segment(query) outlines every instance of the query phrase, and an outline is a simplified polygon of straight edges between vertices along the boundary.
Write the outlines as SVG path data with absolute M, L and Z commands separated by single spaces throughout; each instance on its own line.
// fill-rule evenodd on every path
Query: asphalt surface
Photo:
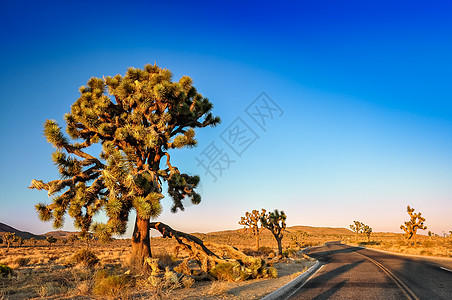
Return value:
M 285 299 L 403 299 L 452 299 L 452 260 L 448 259 L 422 258 L 389 254 L 382 252 L 345 245 L 338 242 L 332 242 L 320 247 L 312 248 L 306 253 L 323 263 L 319 270 L 306 281 L 302 283 L 287 294 Z

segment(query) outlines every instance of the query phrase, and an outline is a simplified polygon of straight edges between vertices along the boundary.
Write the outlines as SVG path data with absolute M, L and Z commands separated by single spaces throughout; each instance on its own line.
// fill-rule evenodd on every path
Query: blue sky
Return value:
M 285 210 L 289 225 L 347 227 L 355 220 L 361 220 L 378 231 L 400 231 L 399 226 L 407 220 L 406 205 L 412 205 L 425 216 L 428 229 L 439 234 L 452 229 L 450 214 L 452 210 L 452 41 L 452 1 L 321 1 L 281 2 L 274 6 L 261 1 L 237 2 L 180 2 L 113 1 L 92 3 L 80 1 L 0 1 L 0 24 L 2 28 L 0 48 L 0 100 L 1 159 L 0 188 L 0 221 L 21 229 L 39 233 L 51 230 L 51 224 L 39 222 L 33 204 L 49 201 L 45 193 L 26 189 L 32 179 L 52 180 L 58 176 L 50 158 L 52 149 L 42 136 L 42 124 L 47 119 L 55 119 L 63 125 L 62 117 L 78 97 L 78 89 L 92 76 L 123 74 L 128 67 L 140 67 L 153 62 L 172 71 L 176 80 L 183 75 L 191 76 L 197 89 L 215 104 L 214 112 L 223 120 L 221 126 L 198 131 L 198 148 L 174 152 L 172 157 L 182 170 L 202 177 L 202 203 L 175 214 L 170 214 L 170 199 L 163 200 L 164 212 L 159 219 L 180 230 L 205 232 L 240 227 L 237 223 L 245 211 L 263 208 Z M 239 116 L 259 137 L 239 157 L 220 137 Z M 268 120 L 264 132 L 244 111 L 263 91 L 282 109 L 283 114 Z M 196 162 L 212 142 L 234 161 L 215 181 Z M 64 229 L 72 230 L 72 221 L 67 218 Z

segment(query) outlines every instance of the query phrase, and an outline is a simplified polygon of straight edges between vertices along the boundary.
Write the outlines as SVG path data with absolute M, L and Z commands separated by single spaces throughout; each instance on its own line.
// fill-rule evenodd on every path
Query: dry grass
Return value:
M 422 235 L 417 235 L 417 244 L 415 245 L 410 243 L 402 234 L 381 233 L 377 233 L 371 236 L 370 242 L 366 240 L 355 242 L 354 238 L 345 241 L 350 244 L 364 246 L 370 248 L 374 248 L 394 252 L 406 254 L 431 256 L 452 258 L 452 237 L 430 237 Z

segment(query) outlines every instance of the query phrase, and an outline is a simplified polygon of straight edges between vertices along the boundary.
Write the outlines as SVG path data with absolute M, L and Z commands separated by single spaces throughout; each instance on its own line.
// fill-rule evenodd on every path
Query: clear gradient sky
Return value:
M 439 234 L 452 228 L 452 1 L 279 1 L 274 6 L 262 1 L 193 2 L 109 1 L 0 1 L 0 25 L 2 29 L 0 44 L 0 128 L 1 132 L 0 221 L 22 230 L 41 233 L 52 230 L 51 223 L 40 222 L 34 209 L 35 203 L 49 201 L 46 193 L 27 189 L 32 179 L 52 180 L 59 176 L 49 157 L 53 150 L 42 135 L 42 125 L 46 119 L 55 119 L 63 125 L 63 116 L 78 97 L 78 89 L 92 76 L 123 74 L 128 67 L 140 67 L 153 62 L 172 71 L 177 81 L 183 74 L 191 76 L 197 89 L 214 103 L 214 113 L 222 118 L 221 126 L 198 131 L 198 148 L 173 152 L 174 165 L 191 174 L 201 174 L 203 200 L 198 206 L 188 205 L 184 212 L 170 213 L 170 199 L 163 200 L 164 212 L 159 219 L 180 230 L 204 232 L 239 228 L 238 221 L 245 211 L 263 208 L 270 210 L 277 208 L 286 211 L 288 225 L 347 227 L 356 219 L 368 224 L 376 231 L 400 232 L 399 226 L 407 220 L 406 205 L 411 205 L 425 216 L 428 229 Z M 196 163 L 212 142 L 234 161 L 216 181 Z M 222 138 L 239 116 L 257 137 L 239 157 Z M 266 93 L 282 111 L 266 122 L 265 131 L 246 114 L 246 109 L 262 92 Z M 67 217 L 64 230 L 72 230 L 72 220 Z

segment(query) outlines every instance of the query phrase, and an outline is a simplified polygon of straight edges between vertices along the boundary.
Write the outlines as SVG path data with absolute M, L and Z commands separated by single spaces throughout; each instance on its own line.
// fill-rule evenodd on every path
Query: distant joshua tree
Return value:
M 265 216 L 266 210 L 262 209 L 260 213 L 258 210 L 252 210 L 252 212 L 251 213 L 247 212 L 245 213 L 245 217 L 241 217 L 239 224 L 245 226 L 245 229 L 251 230 L 252 234 L 255 236 L 256 242 L 256 251 L 260 250 L 259 249 L 259 239 L 260 231 L 259 224 L 261 221 L 261 217 Z
M 370 237 L 372 233 L 373 230 L 372 229 L 369 225 L 367 225 L 362 222 L 358 221 L 354 221 L 354 224 L 350 225 L 351 230 L 355 232 L 355 242 L 358 242 L 358 236 L 361 234 L 365 235 L 367 238 L 368 243 L 370 241 Z
M 29 240 L 30 244 L 32 244 L 33 247 L 35 247 L 37 242 L 38 241 L 34 238 L 30 238 Z
M 17 238 L 15 234 L 15 233 L 8 232 L 4 234 L 3 237 L 4 242 L 7 244 L 7 249 L 9 250 L 10 245 L 17 240 Z
M 16 240 L 17 244 L 18 247 L 22 246 L 24 243 L 24 239 L 22 237 L 18 236 L 17 236 Z
M 274 236 L 277 241 L 278 245 L 278 253 L 279 257 L 282 257 L 282 246 L 281 242 L 283 237 L 284 231 L 286 227 L 286 223 L 285 222 L 287 217 L 283 211 L 279 212 L 276 208 L 273 212 L 265 213 L 261 218 L 261 220 L 262 226 L 270 230 Z
M 372 229 L 369 225 L 365 225 L 365 223 L 363 229 L 363 233 L 367 238 L 368 243 L 370 241 L 370 237 L 372 233 L 373 230 Z
M 354 221 L 354 224 L 350 225 L 351 230 L 354 232 L 355 232 L 355 242 L 358 242 L 358 235 L 362 233 L 363 233 L 364 225 L 363 223 L 358 221 Z
M 67 240 L 68 240 L 69 243 L 71 243 L 71 246 L 74 246 L 74 244 L 78 239 L 77 235 L 73 234 L 74 235 L 69 236 Z
M 291 236 L 291 240 L 289 246 L 291 248 L 301 248 L 302 246 L 303 240 L 308 237 L 309 237 L 309 234 L 306 232 L 299 230 L 298 230 Z
M 417 242 L 416 239 L 416 234 L 418 229 L 424 230 L 428 228 L 424 224 L 425 218 L 422 217 L 420 212 L 418 213 L 414 213 L 415 208 L 411 208 L 408 204 L 407 209 L 407 211 L 410 217 L 410 221 L 404 222 L 405 225 L 401 225 L 400 228 L 405 231 L 405 235 L 409 241 L 412 237 L 414 241 L 415 246 Z
M 56 238 L 52 236 L 48 236 L 46 239 L 49 244 L 49 247 L 50 249 L 52 244 L 57 242 L 57 238 Z

